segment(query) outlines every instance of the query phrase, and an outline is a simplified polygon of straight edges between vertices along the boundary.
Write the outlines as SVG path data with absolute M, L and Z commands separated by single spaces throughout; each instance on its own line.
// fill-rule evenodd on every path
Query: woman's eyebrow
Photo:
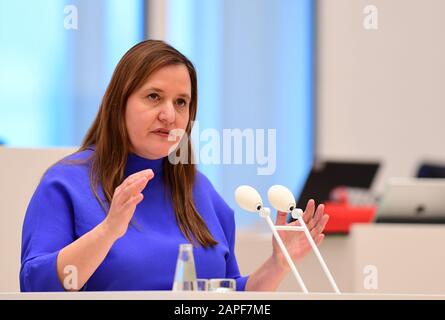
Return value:
M 154 87 L 147 87 L 149 88 L 145 88 L 144 91 L 155 91 L 163 93 L 164 91 L 161 89 Z
M 186 98 L 191 99 L 190 95 L 185 93 L 180 94 L 177 96 L 182 97 Z
M 149 87 L 145 89 L 144 88 L 144 92 L 150 91 L 154 91 L 162 93 L 164 93 L 164 90 L 163 90 L 159 88 L 153 87 Z M 190 95 L 186 93 L 182 93 L 177 95 L 180 97 L 182 97 L 186 98 L 191 99 Z

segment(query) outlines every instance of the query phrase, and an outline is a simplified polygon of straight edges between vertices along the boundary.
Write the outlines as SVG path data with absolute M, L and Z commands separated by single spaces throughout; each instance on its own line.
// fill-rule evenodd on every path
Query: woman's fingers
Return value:
M 329 215 L 325 214 L 319 219 L 319 220 L 317 224 L 312 228 L 312 230 L 308 228 L 312 237 L 315 239 L 319 233 L 320 235 L 323 231 L 329 219 Z M 286 225 L 290 226 L 300 226 L 299 222 L 298 221 L 294 221 Z M 297 234 L 300 232 L 292 231 L 286 231 L 289 232 L 294 232 Z
M 325 236 L 324 234 L 319 234 L 314 241 L 315 241 L 316 245 L 319 246 L 320 246 Z
M 313 217 L 315 209 L 315 201 L 312 199 L 311 198 L 308 202 L 305 210 L 303 216 L 305 223 L 307 224 L 312 217 Z
M 146 186 L 149 180 L 146 176 L 143 176 L 138 179 L 124 187 L 123 188 L 117 196 L 117 200 L 121 203 L 124 203 L 128 201 L 130 197 L 134 196 L 140 193 Z
M 142 193 L 138 193 L 137 195 L 132 196 L 123 204 L 123 208 L 124 210 L 132 206 L 135 206 L 140 203 L 143 199 L 143 195 Z
M 310 222 L 313 217 L 315 209 L 315 201 L 312 199 L 310 199 L 307 204 L 304 212 L 303 217 L 304 220 L 306 225 Z M 294 226 L 299 226 L 301 225 L 299 221 L 297 220 L 296 220 L 288 224 Z
M 116 188 L 115 192 L 118 192 L 127 187 L 127 186 L 132 184 L 137 180 L 144 176 L 148 179 L 150 180 L 154 175 L 153 171 L 151 169 L 147 169 L 135 173 L 129 176 Z
M 303 214 L 303 218 L 305 222 L 306 226 L 314 214 L 315 206 L 315 201 L 312 199 L 310 199 L 307 204 L 305 210 Z M 292 222 L 287 225 L 296 226 L 301 226 L 300 222 L 297 220 L 296 220 Z
M 149 180 L 146 176 L 142 176 L 131 184 L 127 186 L 127 190 L 132 196 L 137 194 L 141 192 L 146 186 Z
M 132 185 L 139 180 L 144 177 L 146 177 L 148 181 L 152 179 L 154 175 L 153 171 L 151 169 L 147 169 L 135 173 L 127 177 L 115 190 L 114 196 L 115 195 L 116 196 L 121 193 L 122 193 L 122 191 L 127 189 L 130 185 Z
M 300 222 L 298 220 L 294 220 L 296 221 L 293 221 L 287 224 L 289 226 L 301 226 Z
M 324 205 L 322 204 L 318 205 L 318 206 L 312 219 L 309 220 L 308 225 L 308 229 L 311 230 L 316 226 L 323 215 L 324 213 Z
M 286 223 L 287 217 L 287 213 L 285 212 L 277 211 L 276 221 L 276 225 L 285 225 Z
M 313 238 L 314 241 L 318 248 L 320 245 L 325 237 L 325 234 L 321 233 L 322 234 L 319 234 Z M 301 246 L 301 249 L 304 250 L 311 250 L 312 248 L 312 247 L 305 237 L 305 240 Z
M 324 213 L 324 206 L 320 204 L 321 208 L 317 209 L 318 213 L 315 215 L 319 215 L 313 218 L 307 225 L 308 230 L 313 234 L 319 233 L 323 231 L 329 219 L 329 215 L 325 214 Z M 300 226 L 300 224 L 298 220 L 292 222 L 287 224 L 289 226 Z
M 311 236 L 315 239 L 317 236 L 318 235 L 322 233 L 329 219 L 329 216 L 325 214 L 322 217 L 318 223 L 311 231 Z
M 137 180 L 143 176 L 150 180 L 154 175 L 153 171 L 151 169 L 147 169 L 135 173 L 127 177 L 122 184 L 124 186 L 126 186 L 133 183 Z

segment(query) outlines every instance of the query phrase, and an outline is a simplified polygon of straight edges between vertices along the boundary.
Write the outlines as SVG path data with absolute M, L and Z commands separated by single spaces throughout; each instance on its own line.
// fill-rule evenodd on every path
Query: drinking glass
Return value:
M 234 279 L 222 278 L 220 279 L 210 279 L 209 282 L 209 291 L 220 292 L 229 292 L 236 291 L 236 282 Z

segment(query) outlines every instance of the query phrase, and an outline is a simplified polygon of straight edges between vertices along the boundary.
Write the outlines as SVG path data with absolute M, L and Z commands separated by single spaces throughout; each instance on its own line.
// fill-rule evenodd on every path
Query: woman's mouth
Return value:
M 157 129 L 151 132 L 153 133 L 164 138 L 167 138 L 169 136 L 169 132 L 170 130 L 162 128 L 158 128 L 160 129 Z

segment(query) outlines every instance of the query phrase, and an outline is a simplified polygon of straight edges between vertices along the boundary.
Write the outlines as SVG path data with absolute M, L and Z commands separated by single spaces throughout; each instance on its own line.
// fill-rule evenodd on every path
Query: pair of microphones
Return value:
M 270 217 L 270 209 L 264 206 L 262 199 L 257 190 L 250 186 L 246 185 L 242 185 L 237 188 L 235 192 L 235 197 L 236 201 L 241 208 L 247 211 L 259 214 L 268 224 L 292 272 L 304 293 L 309 293 L 303 281 L 277 230 L 288 231 L 299 231 L 304 233 L 315 254 L 318 259 L 320 264 L 334 291 L 338 294 L 340 293 L 335 281 L 317 247 L 304 221 L 303 217 L 304 213 L 302 209 L 297 208 L 294 196 L 290 190 L 284 186 L 280 185 L 275 185 L 269 188 L 267 194 L 269 202 L 276 210 L 287 213 L 291 212 L 292 218 L 299 220 L 299 226 L 293 225 L 275 225 Z
M 294 214 L 294 209 L 302 211 L 299 214 L 303 215 L 302 209 L 297 209 L 296 206 L 295 199 L 291 191 L 287 188 L 281 185 L 275 185 L 270 187 L 267 194 L 270 204 L 276 209 L 282 212 L 289 212 L 293 213 L 293 218 L 298 218 L 296 211 Z M 250 186 L 246 185 L 242 185 L 237 188 L 235 192 L 235 198 L 240 207 L 245 210 L 251 212 L 257 212 L 264 215 L 264 208 L 262 199 L 260 195 L 257 190 Z

